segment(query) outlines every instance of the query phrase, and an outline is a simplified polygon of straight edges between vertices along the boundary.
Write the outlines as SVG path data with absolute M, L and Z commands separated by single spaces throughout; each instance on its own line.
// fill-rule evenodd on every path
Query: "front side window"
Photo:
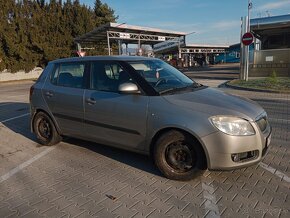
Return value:
M 63 64 L 59 64 L 56 68 L 54 73 L 51 78 L 51 81 L 54 85 L 67 87 L 78 88 L 83 88 L 84 82 L 85 63 L 64 63 Z
M 128 72 L 124 69 L 117 63 L 111 62 L 107 62 L 97 61 L 92 63 L 91 68 L 91 88 L 97 90 L 101 91 L 114 92 L 118 92 L 118 88 L 120 84 L 128 82 L 134 82 Z
M 179 90 L 189 87 L 191 88 L 195 87 L 199 85 L 190 79 L 182 73 L 173 67 L 166 63 L 160 60 L 143 60 L 141 61 L 133 61 L 128 63 L 136 70 L 136 72 L 139 74 L 160 94 L 165 93 L 168 91 Z

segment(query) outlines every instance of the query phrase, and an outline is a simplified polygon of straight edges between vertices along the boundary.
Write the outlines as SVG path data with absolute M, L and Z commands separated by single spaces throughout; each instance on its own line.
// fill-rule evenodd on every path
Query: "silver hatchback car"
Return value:
M 176 69 L 159 59 L 139 57 L 109 56 L 111 57 L 90 57 L 62 59 L 50 62 L 30 91 L 31 119 L 31 126 L 40 143 L 46 145 L 52 145 L 60 142 L 63 135 L 92 141 L 150 155 L 152 156 L 156 165 L 163 174 L 170 179 L 187 180 L 192 178 L 204 169 L 232 169 L 246 166 L 259 162 L 266 152 L 270 142 L 271 134 L 271 128 L 268 122 L 266 112 L 256 103 L 250 100 L 232 95 L 204 86 L 193 81 Z

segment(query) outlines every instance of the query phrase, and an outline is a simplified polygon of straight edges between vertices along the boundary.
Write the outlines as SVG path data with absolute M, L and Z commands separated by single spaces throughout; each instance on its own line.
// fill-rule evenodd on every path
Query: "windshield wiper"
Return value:
M 172 88 L 165 90 L 159 92 L 160 96 L 162 94 L 164 94 L 172 93 L 185 90 L 189 89 L 193 89 L 198 88 L 204 85 L 198 83 L 194 83 L 191 85 L 182 87 L 178 87 Z

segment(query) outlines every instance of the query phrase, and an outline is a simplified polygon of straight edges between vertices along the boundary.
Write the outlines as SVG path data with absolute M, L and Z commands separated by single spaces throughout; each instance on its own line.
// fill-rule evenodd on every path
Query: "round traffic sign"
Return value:
M 248 32 L 246 32 L 242 37 L 242 43 L 246 46 L 247 46 L 253 43 L 254 37 L 252 33 Z

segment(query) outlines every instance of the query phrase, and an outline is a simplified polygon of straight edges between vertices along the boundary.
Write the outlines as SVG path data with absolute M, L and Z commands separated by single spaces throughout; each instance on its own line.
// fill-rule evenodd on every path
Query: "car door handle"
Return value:
M 53 93 L 49 91 L 48 91 L 44 94 L 48 97 L 53 97 Z
M 96 100 L 93 98 L 89 98 L 85 100 L 87 101 L 86 102 L 91 105 L 96 104 Z

